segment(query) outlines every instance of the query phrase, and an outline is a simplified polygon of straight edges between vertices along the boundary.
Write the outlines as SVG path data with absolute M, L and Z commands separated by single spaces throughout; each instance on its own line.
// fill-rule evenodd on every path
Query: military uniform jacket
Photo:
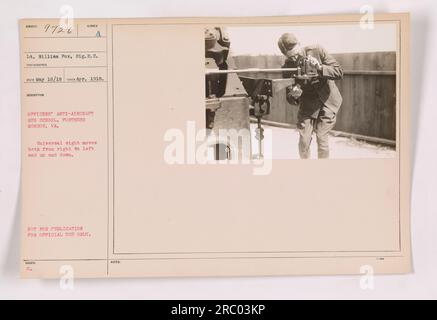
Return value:
M 343 75 L 343 70 L 339 64 L 323 47 L 316 45 L 304 47 L 305 54 L 313 56 L 322 64 L 322 68 L 319 72 L 319 78 L 314 83 L 310 83 L 306 85 L 302 85 L 303 93 L 298 102 L 291 97 L 289 88 L 287 91 L 287 101 L 295 104 L 300 103 L 300 108 L 299 112 L 310 115 L 320 109 L 321 103 L 331 110 L 332 112 L 337 113 L 342 103 L 342 97 L 334 80 L 342 79 Z M 282 68 L 295 68 L 297 67 L 296 63 L 287 58 Z M 284 78 L 289 78 L 292 74 L 289 72 L 284 72 L 283 74 Z

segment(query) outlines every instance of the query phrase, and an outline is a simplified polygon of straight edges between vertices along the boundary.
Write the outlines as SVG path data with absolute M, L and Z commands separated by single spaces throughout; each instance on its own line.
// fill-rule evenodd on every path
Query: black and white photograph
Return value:
M 205 69 L 206 127 L 219 135 L 219 130 L 250 130 L 250 138 L 241 140 L 247 143 L 238 144 L 238 151 L 224 143 L 217 143 L 216 159 L 231 159 L 243 149 L 252 157 L 262 157 L 274 159 L 329 159 L 392 158 L 396 156 L 396 107 L 396 75 L 398 38 L 396 24 L 379 22 L 370 24 L 319 24 L 272 26 L 212 26 L 205 29 Z
M 0 4 L 2 38 L 0 125 L 0 300 L 144 300 L 149 303 L 143 313 L 155 319 L 217 319 L 243 315 L 249 318 L 276 319 L 291 314 L 294 300 L 396 300 L 437 299 L 436 207 L 433 197 L 437 188 L 437 145 L 435 141 L 435 60 L 437 2 L 433 0 L 331 0 L 254 2 L 249 0 L 124 1 L 2 0 Z

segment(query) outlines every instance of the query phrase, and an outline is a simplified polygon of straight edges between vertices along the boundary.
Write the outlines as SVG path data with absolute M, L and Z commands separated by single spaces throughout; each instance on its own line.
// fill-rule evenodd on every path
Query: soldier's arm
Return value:
M 320 73 L 323 78 L 326 78 L 332 80 L 339 80 L 343 78 L 343 72 L 342 68 L 335 58 L 328 53 L 323 47 L 319 47 L 320 55 L 322 66 Z
M 292 72 L 290 71 L 283 71 L 282 73 L 282 77 L 285 78 L 290 78 L 292 76 Z M 281 68 L 289 68 L 293 67 L 290 61 L 289 60 L 285 60 L 285 61 Z

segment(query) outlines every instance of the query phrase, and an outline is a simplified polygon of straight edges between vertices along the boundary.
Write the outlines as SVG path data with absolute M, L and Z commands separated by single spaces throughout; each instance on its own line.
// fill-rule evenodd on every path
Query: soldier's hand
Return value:
M 322 69 L 322 65 L 321 64 L 315 57 L 311 56 L 310 57 L 309 55 L 308 60 L 311 66 L 315 67 L 317 70 L 321 70 Z
M 290 95 L 295 99 L 297 100 L 301 95 L 302 95 L 303 91 L 300 87 L 301 86 L 295 85 L 297 86 L 293 86 L 290 91 Z

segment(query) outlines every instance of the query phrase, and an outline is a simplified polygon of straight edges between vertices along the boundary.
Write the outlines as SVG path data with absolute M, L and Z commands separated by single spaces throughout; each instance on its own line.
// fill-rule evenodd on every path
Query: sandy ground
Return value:
M 394 148 L 383 145 L 371 144 L 366 142 L 344 137 L 337 137 L 330 135 L 330 158 L 335 159 L 368 158 L 392 158 L 396 156 L 396 152 Z M 265 130 L 264 151 L 265 158 L 282 159 L 299 159 L 298 148 L 299 132 L 295 129 L 281 128 L 263 125 Z M 252 140 L 252 154 L 258 154 L 258 145 L 255 136 L 255 132 L 256 124 L 251 124 Z M 316 138 L 314 134 L 311 146 L 311 158 L 317 158 L 317 147 Z

